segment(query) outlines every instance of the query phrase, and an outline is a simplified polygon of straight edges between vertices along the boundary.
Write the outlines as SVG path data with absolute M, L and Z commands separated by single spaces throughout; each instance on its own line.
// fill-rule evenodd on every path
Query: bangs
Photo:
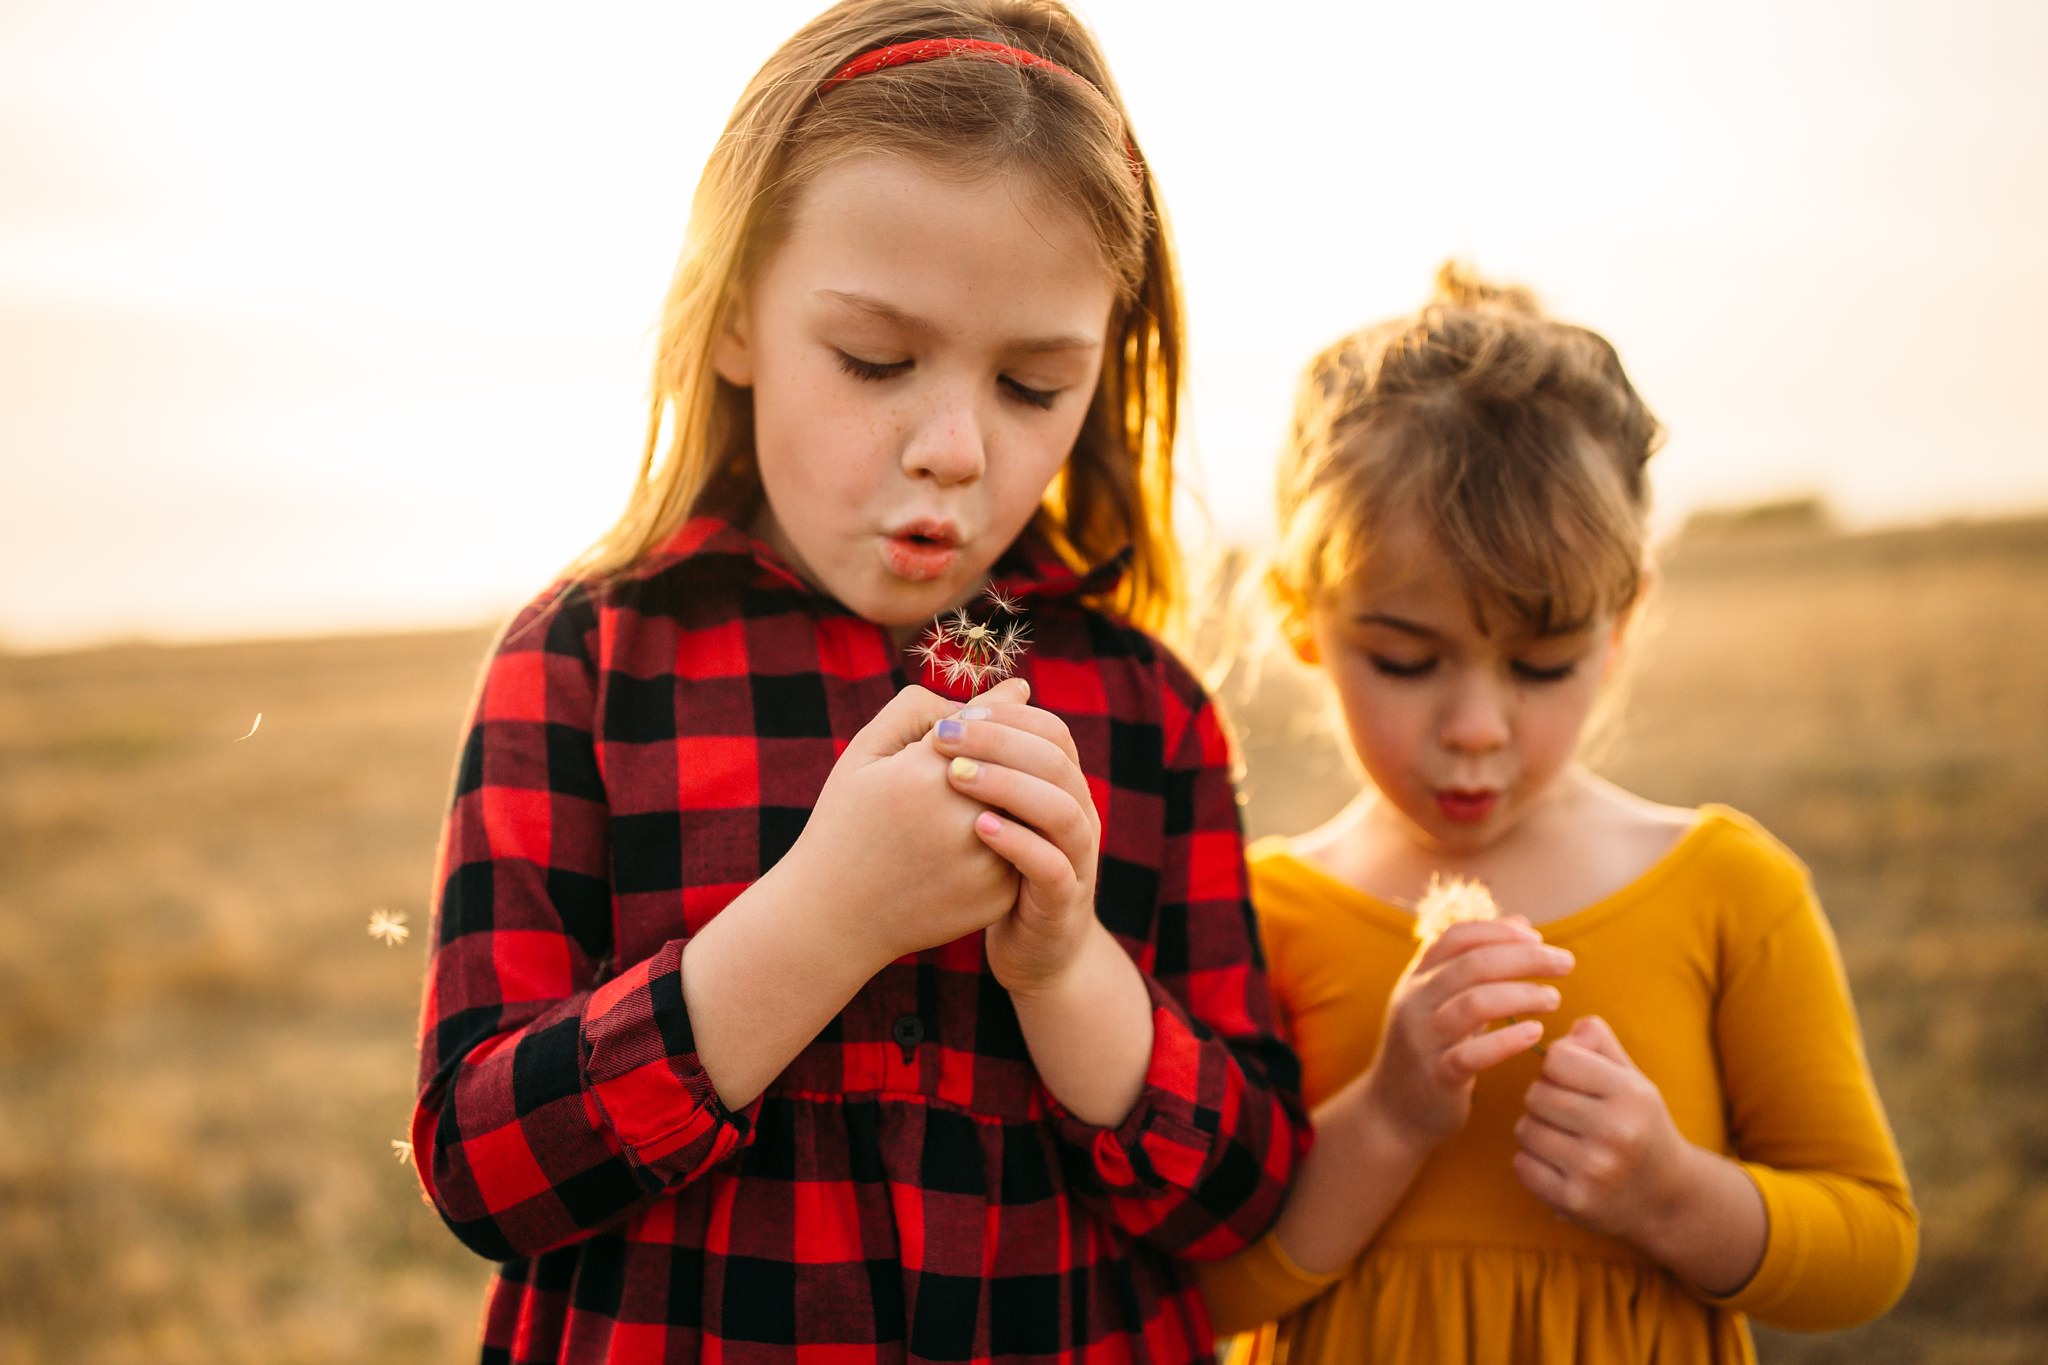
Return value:
M 1414 535 L 1437 547 L 1458 572 L 1477 620 L 1491 627 L 1506 622 L 1535 638 L 1568 633 L 1628 608 L 1643 587 L 1642 515 L 1613 471 L 1613 461 L 1569 423 L 1543 419 L 1524 402 L 1487 412 L 1466 407 L 1416 412 L 1356 433 L 1351 439 L 1391 450 L 1430 450 L 1432 459 L 1360 459 L 1335 462 L 1361 477 L 1316 488 L 1299 508 L 1304 523 L 1348 529 L 1308 551 L 1305 580 L 1330 588 L 1362 572 L 1396 571 L 1387 553 Z

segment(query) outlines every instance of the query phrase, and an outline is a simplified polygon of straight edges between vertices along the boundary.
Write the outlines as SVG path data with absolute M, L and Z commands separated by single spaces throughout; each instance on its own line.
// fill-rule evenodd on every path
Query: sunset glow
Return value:
M 0 646 L 43 649 L 136 634 L 165 639 L 482 623 L 526 598 L 616 515 L 640 456 L 651 331 L 698 170 L 745 78 L 815 3 L 617 5 L 585 10 L 363 3 L 337 11 L 224 0 L 161 7 L 132 0 L 32 0 L 0 10 Z M 1377 7 L 1306 3 L 1263 10 L 1271 35 L 1249 37 L 1207 7 L 1101 0 L 1080 6 L 1101 33 L 1174 217 L 1186 273 L 1194 351 L 1190 458 L 1225 535 L 1260 535 L 1294 372 L 1336 333 L 1419 303 L 1438 260 L 1459 253 L 1610 336 L 1672 435 L 1655 468 L 1662 525 L 1699 506 L 1818 492 L 1852 525 L 2017 511 L 2048 504 L 2032 324 L 2048 307 L 2048 10 L 1996 0 L 1952 6 L 1735 4 Z

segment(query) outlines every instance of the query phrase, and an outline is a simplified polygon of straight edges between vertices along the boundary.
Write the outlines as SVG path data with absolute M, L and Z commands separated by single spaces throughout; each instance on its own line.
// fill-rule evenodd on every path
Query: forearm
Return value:
M 1347 1266 L 1364 1250 L 1404 1195 L 1431 1150 L 1429 1144 L 1401 1131 L 1371 1093 L 1368 1072 L 1341 1089 L 1313 1113 L 1316 1141 L 1302 1161 L 1275 1231 L 1282 1249 L 1302 1270 L 1320 1274 Z
M 1737 1162 L 1684 1142 L 1664 1192 L 1649 1205 L 1642 1225 L 1629 1239 L 1679 1277 L 1708 1295 L 1728 1295 L 1744 1286 L 1762 1261 L 1768 1229 L 1763 1198 L 1753 1181 Z
M 805 880 L 791 855 L 727 906 L 691 939 L 682 957 L 682 987 L 700 1062 L 726 1107 L 738 1109 L 753 1101 L 823 1029 L 882 965 L 866 948 L 821 924 L 812 912 L 818 891 Z
M 1101 1127 L 1116 1127 L 1130 1114 L 1141 1092 L 1154 1044 L 1151 997 L 1134 962 L 1099 921 L 1093 921 L 1082 949 L 1068 969 L 1045 987 L 1011 995 L 1027 1048 L 1047 1090 L 1078 1120 Z

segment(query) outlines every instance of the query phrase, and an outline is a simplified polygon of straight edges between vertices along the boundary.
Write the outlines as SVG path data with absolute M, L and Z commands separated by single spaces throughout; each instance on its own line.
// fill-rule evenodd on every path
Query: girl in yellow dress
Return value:
M 1273 1231 L 1235 1259 L 1202 1268 L 1209 1305 L 1238 1365 L 1386 1362 L 1753 1361 L 1746 1317 L 1801 1330 L 1845 1328 L 1884 1312 L 1905 1288 L 1916 1252 L 1917 1214 L 1869 1072 L 1834 939 L 1801 863 L 1753 821 L 1729 808 L 1672 809 L 1596 777 L 1575 757 L 1646 587 L 1645 466 L 1660 430 L 1601 336 L 1542 316 L 1526 291 L 1490 287 L 1447 265 L 1429 307 L 1346 338 L 1316 358 L 1304 379 L 1279 493 L 1283 539 L 1270 577 L 1294 651 L 1329 678 L 1364 782 L 1356 798 L 1322 828 L 1253 848 L 1253 886 L 1275 994 L 1301 1059 L 1319 1134 Z M 1442 930 L 1418 936 L 1415 909 L 1438 879 L 1476 882 L 1497 903 Z

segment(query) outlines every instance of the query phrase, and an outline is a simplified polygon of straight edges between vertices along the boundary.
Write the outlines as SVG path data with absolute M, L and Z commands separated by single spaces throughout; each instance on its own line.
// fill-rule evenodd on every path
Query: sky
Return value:
M 618 515 L 641 454 L 654 323 L 703 160 L 751 72 L 815 3 L 451 4 L 365 0 L 343 7 L 209 0 L 8 0 L 0 9 L 0 648 L 485 624 L 527 599 Z M 1185 270 L 1192 352 L 1187 465 L 1224 539 L 1269 534 L 1272 471 L 1299 366 L 1330 339 L 1423 302 L 1437 262 L 1456 254 L 1609 336 L 1671 435 L 1652 467 L 1660 530 L 1696 509 L 1817 493 L 1849 527 L 2048 509 L 2048 442 L 2040 412 L 2048 267 L 2048 8 L 2031 0 L 1867 0 L 1372 4 L 1279 0 L 1263 6 L 1085 0 L 1167 203 Z

